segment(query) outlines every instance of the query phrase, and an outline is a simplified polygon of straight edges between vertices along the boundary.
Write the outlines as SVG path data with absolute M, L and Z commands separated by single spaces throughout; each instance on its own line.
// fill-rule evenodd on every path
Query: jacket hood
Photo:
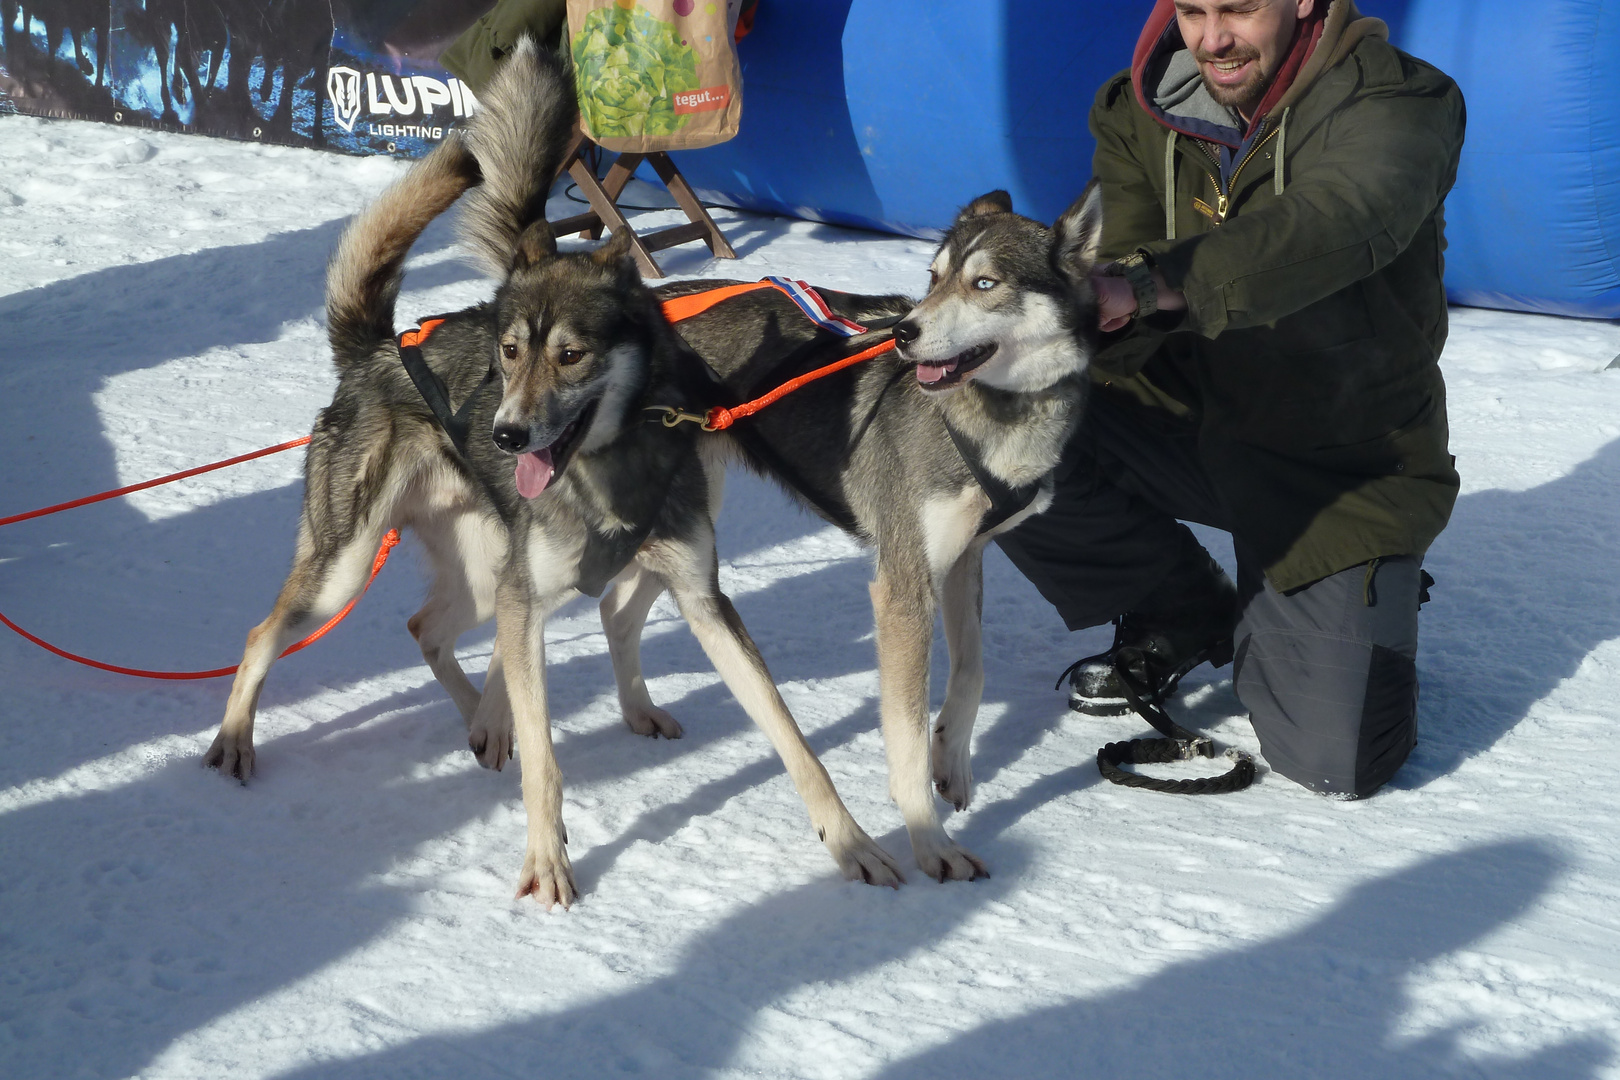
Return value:
M 1319 0 L 1312 14 L 1303 21 L 1294 43 L 1247 127 L 1235 111 L 1220 105 L 1209 95 L 1190 49 L 1184 43 L 1176 23 L 1174 0 L 1159 0 L 1144 27 L 1133 54 L 1131 76 L 1136 98 L 1143 109 L 1166 127 L 1186 135 L 1238 147 L 1271 115 L 1293 105 L 1322 73 L 1343 60 L 1360 40 L 1369 36 L 1387 38 L 1387 25 L 1380 19 L 1361 17 L 1353 0 Z

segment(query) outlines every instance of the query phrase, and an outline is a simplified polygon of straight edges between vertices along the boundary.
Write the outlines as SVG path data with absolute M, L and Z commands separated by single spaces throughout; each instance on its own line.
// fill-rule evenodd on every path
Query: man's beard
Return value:
M 1212 98 L 1221 106 L 1237 110 L 1247 116 L 1259 103 L 1270 81 L 1272 73 L 1262 70 L 1260 53 L 1256 50 L 1234 50 L 1220 57 L 1194 50 L 1194 55 L 1206 88 Z M 1253 61 L 1248 74 L 1242 83 L 1235 85 L 1219 85 L 1211 79 L 1206 66 L 1217 61 Z

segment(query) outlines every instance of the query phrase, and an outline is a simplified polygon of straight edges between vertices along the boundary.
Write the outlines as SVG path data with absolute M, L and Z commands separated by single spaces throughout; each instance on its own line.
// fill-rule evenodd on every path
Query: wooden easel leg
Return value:
M 658 278 L 665 276 L 651 252 L 701 238 L 716 258 L 737 258 L 734 250 L 666 152 L 620 154 L 600 182 L 585 160 L 586 137 L 577 127 L 568 147 L 560 170 L 572 177 L 592 209 L 553 224 L 559 235 L 578 229 L 583 239 L 600 239 L 604 230 L 625 230 L 643 277 Z M 642 162 L 649 162 L 690 222 L 641 236 L 633 229 L 615 203 Z
M 737 256 L 718 226 L 698 199 L 688 183 L 666 152 L 655 152 L 647 156 L 659 178 L 671 192 L 677 203 L 692 223 L 703 225 L 705 232 L 703 238 L 711 253 L 717 258 L 733 259 Z
M 630 237 L 630 244 L 643 276 L 649 278 L 660 278 L 665 276 L 641 238 L 629 224 L 607 193 L 583 161 L 576 158 L 568 170 L 586 197 L 599 220 L 599 224 L 594 227 L 595 236 L 600 236 L 601 229 L 604 225 L 616 233 L 621 229 L 626 230 Z M 585 235 L 593 235 L 589 230 Z M 622 181 L 619 186 L 622 192 Z
M 558 176 L 573 175 L 573 169 L 576 164 L 583 165 L 588 173 L 589 168 L 584 159 L 585 148 L 589 145 L 584 134 L 576 124 L 573 135 L 558 170 Z M 586 211 L 552 223 L 555 235 L 562 235 L 599 224 L 601 218 L 592 210 Z
M 616 204 L 618 199 L 644 157 L 638 154 L 621 154 L 616 159 L 601 182 L 602 191 L 608 199 Z M 599 222 L 597 225 L 580 232 L 580 239 L 601 239 L 603 227 Z

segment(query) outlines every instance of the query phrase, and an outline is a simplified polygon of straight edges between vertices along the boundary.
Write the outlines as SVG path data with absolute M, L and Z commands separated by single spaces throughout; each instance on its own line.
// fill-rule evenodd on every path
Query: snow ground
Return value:
M 991 881 L 880 890 L 840 881 L 769 747 L 734 703 L 667 602 L 655 609 L 645 652 L 653 694 L 687 725 L 681 742 L 640 740 L 621 726 L 595 608 L 579 602 L 552 622 L 549 657 L 572 852 L 585 897 L 565 914 L 510 900 L 525 843 L 516 771 L 482 772 L 465 749 L 460 721 L 402 626 L 422 595 L 411 539 L 342 628 L 273 671 L 258 724 L 260 777 L 245 789 L 197 766 L 221 714 L 228 683 L 145 683 L 65 663 L 6 633 L 0 645 L 0 1075 L 8 1077 L 884 1077 L 1620 1077 L 1620 882 L 1611 735 L 1620 712 L 1620 370 L 1620 326 L 1458 309 L 1445 362 L 1464 497 L 1428 563 L 1440 583 L 1423 619 L 1421 746 L 1390 789 L 1365 803 L 1327 802 L 1269 774 L 1240 796 L 1192 799 L 1113 789 L 1097 777 L 1094 750 L 1141 727 L 1069 715 L 1051 679 L 1106 634 L 1071 635 L 996 551 L 987 562 L 987 689 L 974 751 L 977 803 L 948 827 L 994 869 Z M 3 115 L 0 137 L 0 515 L 269 445 L 305 432 L 332 389 L 319 319 L 323 264 L 343 221 L 402 168 L 386 161 Z M 0 611 L 60 645 L 129 666 L 200 668 L 232 663 L 286 571 L 300 494 L 296 452 L 0 532 Z M 722 523 L 723 580 L 854 815 L 909 868 L 909 846 L 885 790 L 863 554 L 756 480 L 735 477 Z M 722 213 L 742 260 L 716 267 L 694 246 L 664 254 L 678 274 L 789 275 L 848 290 L 921 292 L 930 245 L 801 222 Z M 413 261 L 401 317 L 455 309 L 487 294 L 436 224 Z M 1222 740 L 1257 749 L 1225 675 L 1203 671 L 1183 711 Z M 490 654 L 487 628 L 464 642 L 464 663 L 481 673 Z

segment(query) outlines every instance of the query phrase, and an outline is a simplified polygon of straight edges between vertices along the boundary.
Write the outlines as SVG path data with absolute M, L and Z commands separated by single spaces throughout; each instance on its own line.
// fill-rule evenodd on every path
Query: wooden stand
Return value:
M 553 232 L 559 236 L 578 230 L 582 238 L 599 239 L 604 229 L 629 232 L 631 246 L 644 277 L 659 278 L 665 275 L 652 256 L 654 251 L 702 239 L 716 258 L 736 259 L 736 254 L 666 152 L 620 154 L 600 183 L 582 156 L 589 144 L 584 134 L 576 130 L 561 168 L 572 177 L 591 206 L 591 210 L 553 223 Z M 689 224 L 674 226 L 643 235 L 637 234 L 615 204 L 641 162 L 649 162 L 688 219 Z

